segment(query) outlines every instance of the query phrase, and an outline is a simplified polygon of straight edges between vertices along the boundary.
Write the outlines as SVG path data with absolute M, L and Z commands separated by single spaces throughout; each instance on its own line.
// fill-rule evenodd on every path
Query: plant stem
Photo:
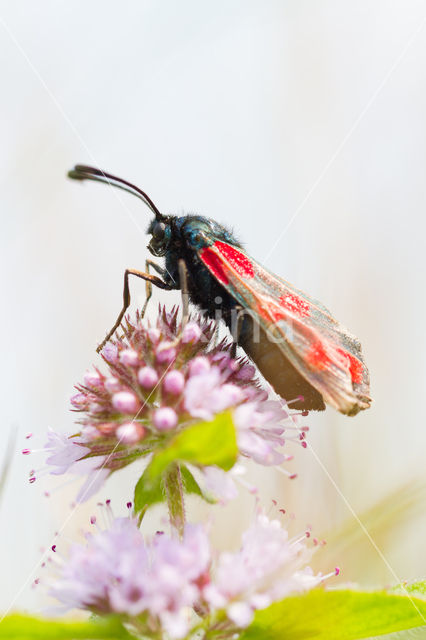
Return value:
M 180 467 L 178 463 L 172 463 L 165 473 L 163 481 L 168 505 L 170 523 L 181 539 L 183 536 L 185 521 L 185 515 L 184 496 L 181 472 Z

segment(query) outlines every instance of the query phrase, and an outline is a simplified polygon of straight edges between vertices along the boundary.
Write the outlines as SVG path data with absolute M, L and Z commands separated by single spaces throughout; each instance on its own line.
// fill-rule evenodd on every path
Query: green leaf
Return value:
M 149 472 L 147 467 L 138 481 L 135 487 L 134 496 L 134 505 L 136 513 L 138 513 L 144 510 L 148 507 L 165 500 L 163 489 L 161 475 L 153 478 Z
M 408 584 L 402 584 L 397 586 L 393 591 L 401 595 L 405 595 L 409 594 L 409 596 L 419 598 L 426 600 L 426 580 L 420 581 Z
M 209 503 L 212 504 L 216 503 L 216 500 L 210 495 L 203 491 L 188 468 L 187 468 L 183 463 L 180 467 L 181 471 L 183 485 L 186 493 L 193 494 L 197 495 Z
M 136 484 L 134 492 L 134 505 L 136 513 L 140 513 L 155 504 L 165 501 L 166 497 L 164 489 L 162 476 L 157 476 L 153 479 L 147 467 L 144 472 Z M 204 492 L 200 487 L 192 474 L 186 466 L 181 464 L 180 468 L 182 477 L 183 486 L 185 493 L 197 495 L 209 503 L 215 503 L 214 498 Z
M 364 640 L 425 640 L 425 627 L 423 626 L 421 627 L 414 627 L 407 630 L 403 630 L 399 632 L 394 632 L 390 634 L 381 634 L 377 636 L 371 637 Z
M 7 640 L 53 640 L 87 640 L 96 639 L 105 640 L 111 638 L 115 640 L 128 639 L 132 637 L 125 629 L 117 617 L 99 618 L 84 622 L 68 620 L 61 620 L 55 619 L 51 620 L 16 614 L 4 617 L 0 624 L 0 640 Z
M 156 453 L 146 470 L 152 480 L 163 473 L 172 462 L 183 461 L 204 466 L 216 465 L 227 471 L 234 465 L 238 453 L 235 430 L 231 413 L 227 411 L 215 416 L 214 420 L 207 422 L 200 422 L 185 429 L 176 435 L 163 450 Z
M 189 470 L 185 465 L 181 465 L 180 467 L 183 485 L 186 493 L 190 493 L 198 495 L 199 497 L 203 497 L 202 491 L 191 472 Z
M 346 590 L 328 591 L 317 589 L 305 595 L 290 597 L 256 613 L 253 623 L 241 634 L 240 640 L 314 640 L 356 640 L 387 633 L 409 629 L 423 625 L 426 638 L 426 601 L 389 594 L 385 592 L 361 592 Z

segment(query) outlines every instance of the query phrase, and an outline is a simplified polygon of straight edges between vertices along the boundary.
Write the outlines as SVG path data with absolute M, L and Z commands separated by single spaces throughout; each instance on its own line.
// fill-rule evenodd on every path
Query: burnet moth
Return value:
M 148 259 L 145 272 L 129 269 L 125 271 L 122 309 L 113 328 L 98 348 L 98 352 L 119 326 L 126 310 L 130 304 L 129 275 L 134 275 L 162 289 L 185 289 L 191 302 L 211 318 L 218 318 L 218 312 L 232 333 L 235 341 L 255 363 L 262 374 L 280 396 L 286 399 L 296 399 L 292 406 L 302 410 L 324 410 L 327 403 L 342 413 L 351 416 L 370 406 L 368 370 L 364 362 L 359 341 L 337 322 L 324 306 L 263 267 L 246 254 L 241 244 L 228 229 L 211 219 L 196 215 L 175 216 L 162 214 L 146 194 L 131 183 L 95 168 L 77 164 L 68 177 L 79 180 L 94 180 L 124 189 L 142 199 L 154 215 L 147 231 L 151 238 L 147 248 L 154 256 L 166 258 L 164 268 Z M 159 275 L 149 274 L 149 267 L 153 268 Z

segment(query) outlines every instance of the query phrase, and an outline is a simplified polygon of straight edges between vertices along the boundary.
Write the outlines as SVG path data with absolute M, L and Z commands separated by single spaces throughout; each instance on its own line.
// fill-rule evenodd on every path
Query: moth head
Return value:
M 171 231 L 170 222 L 166 216 L 156 217 L 151 221 L 147 232 L 152 236 L 148 246 L 149 251 L 155 256 L 160 257 L 165 255 L 171 239 Z

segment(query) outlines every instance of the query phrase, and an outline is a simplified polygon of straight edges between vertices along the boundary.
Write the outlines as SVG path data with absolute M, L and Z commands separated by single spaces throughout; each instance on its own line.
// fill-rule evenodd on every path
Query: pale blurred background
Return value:
M 68 431 L 73 427 L 68 398 L 87 367 L 98 360 L 94 349 L 118 314 L 124 267 L 144 268 L 148 212 L 138 200 L 102 186 L 67 181 L 65 173 L 75 162 L 92 163 L 133 181 L 148 192 L 163 212 L 196 211 L 231 225 L 259 261 L 324 302 L 361 340 L 372 378 L 373 408 L 355 418 L 346 418 L 329 409 L 324 415 L 310 417 L 312 452 L 299 449 L 291 467 L 300 477 L 291 482 L 278 472 L 255 467 L 249 471 L 268 510 L 273 498 L 296 517 L 289 522 L 296 532 L 309 523 L 329 544 L 314 558 L 315 569 L 342 568 L 342 580 L 378 586 L 425 575 L 426 433 L 422 412 L 425 391 L 426 139 L 426 7 L 425 1 L 257 0 L 101 2 L 23 1 L 0 4 L 1 97 L 2 363 L 1 369 L 3 457 L 11 457 L 11 468 L 1 502 L 0 611 L 12 606 L 37 611 L 43 599 L 29 584 L 39 573 L 40 551 L 67 517 L 77 483 L 44 499 L 47 479 L 28 485 L 28 469 L 42 466 L 42 457 L 6 453 L 9 434 L 17 430 L 16 452 L 26 446 L 25 433 L 34 432 L 34 446 L 41 446 L 47 427 Z M 99 500 L 111 496 L 119 513 L 140 470 L 136 465 L 112 478 L 92 502 L 78 509 L 63 530 L 64 539 L 74 539 Z M 220 546 L 234 546 L 253 512 L 253 497 L 243 494 L 229 509 L 215 508 L 213 535 Z M 140 305 L 144 295 L 143 283 L 132 282 L 133 302 Z M 349 508 L 360 517 L 389 565 L 378 553 Z M 195 520 L 208 511 L 193 502 L 189 511 Z M 177 301 L 175 294 L 156 294 L 151 314 L 159 300 Z M 148 518 L 147 527 L 155 527 L 160 512 Z

